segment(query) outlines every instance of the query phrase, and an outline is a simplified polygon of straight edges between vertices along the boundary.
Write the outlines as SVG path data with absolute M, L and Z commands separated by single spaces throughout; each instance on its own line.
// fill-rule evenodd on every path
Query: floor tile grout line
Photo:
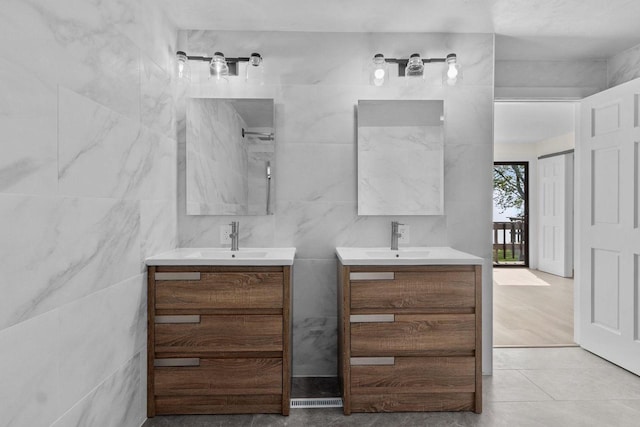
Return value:
M 539 385 L 537 384 L 522 371 L 524 370 L 517 370 L 525 379 L 535 387 L 541 391 L 546 395 L 550 397 L 553 401 L 559 401 L 555 397 L 545 390 Z

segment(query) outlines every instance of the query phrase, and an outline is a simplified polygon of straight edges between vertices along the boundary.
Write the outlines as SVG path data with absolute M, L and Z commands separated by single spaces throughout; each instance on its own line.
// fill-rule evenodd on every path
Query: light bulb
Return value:
M 458 74 L 458 70 L 456 69 L 455 64 L 449 64 L 449 67 L 447 73 L 448 78 L 453 79 L 455 79 L 456 78 Z
M 383 54 L 378 53 L 374 56 L 373 60 L 370 65 L 370 84 L 377 86 L 381 86 L 386 85 L 388 81 L 387 74 L 387 64 Z
M 463 79 L 463 74 L 459 63 L 457 59 L 457 55 L 453 53 L 446 56 L 445 61 L 447 65 L 442 74 L 443 83 L 449 86 L 453 86 L 459 83 Z

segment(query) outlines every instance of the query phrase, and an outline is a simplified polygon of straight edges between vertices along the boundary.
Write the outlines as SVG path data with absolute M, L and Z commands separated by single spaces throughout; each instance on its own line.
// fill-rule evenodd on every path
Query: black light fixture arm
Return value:
M 409 59 L 385 58 L 385 62 L 390 63 L 395 63 L 399 65 L 398 70 L 398 75 L 401 77 L 405 76 L 405 67 L 407 66 Z M 448 60 L 445 58 L 422 58 L 422 62 L 425 64 L 430 63 L 443 63 Z
M 395 63 L 406 66 L 408 62 L 408 59 L 407 59 L 385 58 L 385 62 L 390 63 Z M 426 63 L 439 62 L 446 62 L 447 58 L 422 58 L 422 62 L 426 64 Z
M 225 57 L 226 62 L 228 63 L 249 62 L 251 58 L 247 57 L 239 57 L 235 58 Z M 209 62 L 211 61 L 213 57 L 201 56 L 195 56 L 187 55 L 187 59 L 197 61 Z

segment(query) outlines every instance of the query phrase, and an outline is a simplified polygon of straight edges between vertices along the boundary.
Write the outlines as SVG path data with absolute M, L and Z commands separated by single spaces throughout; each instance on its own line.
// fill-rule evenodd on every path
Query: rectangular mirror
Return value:
M 275 168 L 274 99 L 229 99 L 191 98 L 186 100 L 186 210 L 188 215 L 271 215 L 274 196 L 273 172 Z
M 443 207 L 444 155 L 443 100 L 359 100 L 357 112 L 357 137 L 358 215 L 442 215 L 444 211 Z

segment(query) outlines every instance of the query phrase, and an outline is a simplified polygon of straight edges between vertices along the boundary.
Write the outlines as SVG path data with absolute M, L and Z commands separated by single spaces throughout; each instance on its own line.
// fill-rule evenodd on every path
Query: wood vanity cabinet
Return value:
M 339 262 L 339 374 L 346 416 L 354 412 L 430 411 L 482 411 L 481 318 L 481 265 L 369 266 L 343 265 Z
M 291 266 L 242 267 L 202 266 L 148 266 L 148 336 L 147 411 L 148 417 L 164 414 L 208 414 L 275 413 L 289 415 L 291 358 Z

